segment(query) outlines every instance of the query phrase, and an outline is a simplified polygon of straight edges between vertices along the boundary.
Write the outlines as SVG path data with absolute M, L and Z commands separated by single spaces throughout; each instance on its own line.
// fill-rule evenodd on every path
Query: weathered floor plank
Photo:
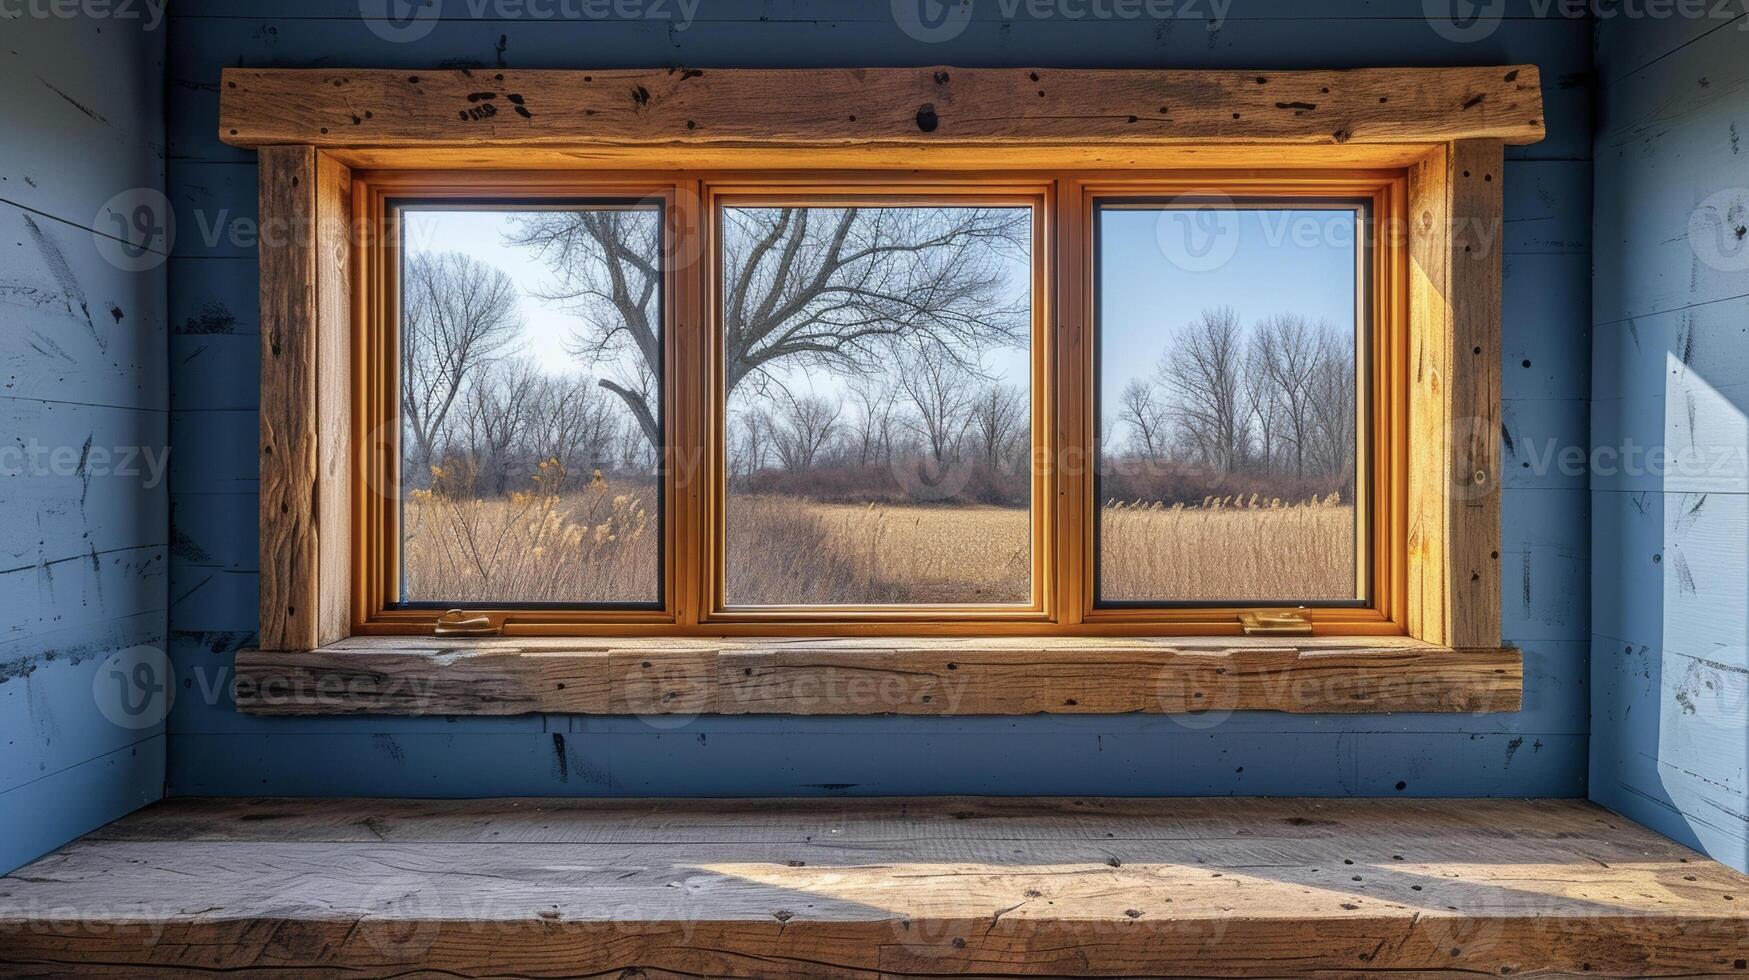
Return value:
M 116 823 L 0 880 L 0 975 L 200 973 L 378 976 L 437 970 L 460 976 L 760 976 L 1287 976 L 1389 971 L 1612 976 L 1742 975 L 1749 952 L 1749 879 L 1583 801 L 941 799 L 789 801 L 515 800 L 461 801 L 232 799 L 167 801 Z

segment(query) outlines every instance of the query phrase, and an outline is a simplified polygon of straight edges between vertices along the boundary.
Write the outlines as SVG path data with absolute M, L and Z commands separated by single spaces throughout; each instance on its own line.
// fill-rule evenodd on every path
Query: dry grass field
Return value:
M 1253 499 L 1213 499 L 1198 507 L 1112 504 L 1103 509 L 1100 517 L 1101 591 L 1105 600 L 1258 600 L 1284 598 L 1303 600 L 1356 598 L 1353 507 L 1330 500 L 1291 504 Z
M 778 495 L 731 498 L 728 517 L 728 600 L 734 604 L 831 603 L 1015 603 L 1029 600 L 1030 532 L 1026 510 L 980 506 L 907 506 L 816 503 Z
M 654 508 L 655 493 L 648 488 L 613 487 L 598 479 L 580 492 L 566 494 L 518 493 L 505 498 L 480 499 L 416 490 L 403 506 L 403 593 L 408 600 L 471 603 L 496 601 L 636 603 L 659 599 L 659 517 Z
M 728 511 L 728 600 L 733 604 L 999 603 L 1027 601 L 1031 555 L 1027 511 L 1008 507 L 832 504 L 774 495 L 734 495 Z M 498 500 L 456 500 L 428 494 L 414 495 L 405 508 L 404 574 L 408 599 L 439 601 L 652 602 L 658 594 L 658 525 L 649 488 L 612 487 L 598 482 L 581 492 L 555 496 L 522 494 Z M 1101 512 L 1102 588 L 1106 600 L 1353 598 L 1353 509 L 1330 501 L 1292 505 L 1227 498 L 1199 507 L 1112 504 Z

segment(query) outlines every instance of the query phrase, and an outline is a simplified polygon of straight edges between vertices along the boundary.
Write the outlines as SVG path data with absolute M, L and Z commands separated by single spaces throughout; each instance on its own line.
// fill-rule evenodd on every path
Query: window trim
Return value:
M 1368 201 L 1376 246 L 1368 249 L 1372 388 L 1386 395 L 1368 399 L 1377 474 L 1367 485 L 1374 594 L 1361 602 L 1304 608 L 1318 636 L 1405 634 L 1401 602 L 1402 552 L 1389 550 L 1401 537 L 1401 440 L 1375 434 L 1403 427 L 1401 338 L 1410 330 L 1399 298 L 1404 247 L 1400 234 L 1406 175 L 1396 171 L 1202 171 L 1134 174 L 764 173 L 634 174 L 420 171 L 353 173 L 359 259 L 353 417 L 362 483 L 355 489 L 353 634 L 427 634 L 443 611 L 431 604 L 396 606 L 396 497 L 370 491 L 393 486 L 399 455 L 397 411 L 399 231 L 394 208 L 399 204 L 615 200 L 659 202 L 668 221 L 669 252 L 684 255 L 664 284 L 665 431 L 663 603 L 646 606 L 542 606 L 512 602 L 464 604 L 470 613 L 486 614 L 509 635 L 543 636 L 602 632 L 659 635 L 695 630 L 849 635 L 861 632 L 1191 635 L 1235 633 L 1240 611 L 1291 602 L 1105 605 L 1094 594 L 1097 506 L 1090 467 L 1054 465 L 1057 460 L 1092 459 L 1094 448 L 1093 210 L 1102 199 L 1165 197 L 1209 191 L 1274 202 L 1339 198 Z M 748 203 L 829 204 L 852 200 L 896 204 L 973 202 L 1022 205 L 1033 209 L 1033 579 L 1030 603 L 953 606 L 949 604 L 733 606 L 724 601 L 725 482 L 719 327 L 715 311 L 720 208 Z
M 400 426 L 398 409 L 400 233 L 395 207 L 407 201 L 425 205 L 454 201 L 458 207 L 482 202 L 548 201 L 560 203 L 618 200 L 659 204 L 667 236 L 680 218 L 675 184 L 650 174 L 556 179 L 550 175 L 495 175 L 400 172 L 354 174 L 354 224 L 358 231 L 352 395 L 353 443 L 358 449 L 354 478 L 352 629 L 353 633 L 429 633 L 444 610 L 436 603 L 398 604 Z M 665 482 L 661 494 L 660 601 L 652 603 L 533 606 L 519 602 L 467 605 L 500 620 L 508 616 L 535 616 L 559 629 L 673 626 L 682 553 L 676 487 Z M 670 466 L 683 421 L 678 386 L 666 382 L 683 377 L 674 328 L 687 277 L 669 274 L 662 285 L 661 307 L 665 382 L 662 396 L 665 466 Z
M 1307 606 L 1302 609 L 1319 635 L 1384 635 L 1407 632 L 1403 602 L 1406 528 L 1402 497 L 1409 457 L 1403 435 L 1409 408 L 1405 381 L 1407 336 L 1415 329 L 1406 302 L 1406 173 L 1390 170 L 1278 172 L 1206 170 L 1162 175 L 1127 175 L 1069 179 L 1079 205 L 1074 217 L 1085 245 L 1072 284 L 1080 324 L 1066 327 L 1080 335 L 1061 339 L 1064 347 L 1091 351 L 1076 364 L 1066 365 L 1060 384 L 1066 395 L 1083 404 L 1079 445 L 1097 447 L 1097 416 L 1096 208 L 1101 200 L 1163 198 L 1214 192 L 1243 200 L 1289 201 L 1294 198 L 1364 200 L 1370 205 L 1372 227 L 1364 257 L 1368 279 L 1356 283 L 1369 294 L 1366 327 L 1370 348 L 1364 361 L 1369 377 L 1356 388 L 1365 393 L 1368 473 L 1364 480 L 1357 471 L 1357 495 L 1366 494 L 1371 592 L 1362 602 Z M 1191 634 L 1227 632 L 1238 612 L 1282 603 L 1105 603 L 1097 596 L 1098 501 L 1092 476 L 1084 483 L 1064 489 L 1078 495 L 1083 537 L 1064 546 L 1080 552 L 1080 623 L 1128 630 Z
M 831 181 L 737 174 L 704 181 L 703 211 L 710 225 L 702 247 L 707 259 L 703 289 L 706 298 L 702 325 L 709 366 L 704 480 L 707 490 L 705 553 L 700 569 L 709 569 L 708 605 L 700 611 L 701 622 L 714 625 L 816 625 L 823 634 L 856 625 L 896 624 L 927 630 L 986 623 L 994 633 L 1018 624 L 1054 624 L 1055 598 L 1049 586 L 1055 576 L 1053 538 L 1059 519 L 1051 489 L 1056 446 L 1055 405 L 1048 382 L 1053 361 L 1050 226 L 1055 182 L 1048 178 L 1018 179 L 1005 175 L 900 177 L 892 174 L 833 174 Z M 1029 362 L 1031 468 L 1029 600 L 1023 603 L 955 604 L 945 603 L 735 606 L 727 601 L 727 472 L 726 417 L 718 291 L 721 281 L 721 216 L 725 208 L 740 206 L 830 206 L 857 202 L 875 206 L 979 204 L 1030 208 L 1032 214 L 1031 311 Z
M 653 93 L 648 108 L 592 106 L 609 91 L 582 72 L 503 71 L 491 86 L 529 93 L 535 115 L 458 129 L 453 109 L 481 84 L 461 72 L 226 69 L 221 94 L 221 138 L 260 151 L 263 374 L 261 648 L 310 651 L 360 631 L 351 622 L 350 528 L 362 503 L 351 498 L 351 446 L 357 426 L 346 395 L 354 367 L 350 276 L 370 271 L 345 224 L 353 206 L 353 168 L 460 167 L 473 174 L 510 166 L 579 169 L 600 180 L 633 180 L 613 166 L 870 167 L 1003 170 L 1023 151 L 1031 163 L 1129 179 L 1127 168 L 1289 165 L 1311 172 L 1370 167 L 1406 169 L 1408 364 L 1405 578 L 1402 633 L 1440 649 L 1496 649 L 1499 644 L 1498 498 L 1500 169 L 1503 144 L 1541 139 L 1540 81 L 1534 65 L 1465 69 L 1369 69 L 1342 72 L 1108 71 L 929 69 L 754 71 L 597 73 L 617 92 L 634 83 Z M 813 624 L 701 624 L 697 598 L 670 593 L 675 613 L 661 623 L 603 624 L 593 634 L 819 633 Z M 1125 625 L 1065 621 L 1089 594 L 1078 576 L 1058 575 L 1064 623 L 1015 624 L 1015 633 L 1128 634 Z M 801 89 L 815 93 L 812 112 L 771 133 L 766 102 Z M 1133 102 L 1137 112 L 1176 102 L 1172 127 L 1124 127 L 1121 107 Z M 905 106 L 907 93 L 944 100 L 931 128 Z M 914 623 L 851 626 L 845 632 L 902 636 Z M 1050 244 L 1073 246 L 1074 229 L 1060 221 Z M 1065 310 L 1082 296 L 1063 283 L 1058 294 Z M 675 307 L 696 318 L 699 296 L 687 296 Z M 699 528 L 675 526 L 688 547 L 697 545 Z M 861 109 L 861 124 L 844 123 L 844 106 Z M 976 634 L 978 623 L 945 631 Z M 695 172 L 680 183 L 698 192 Z

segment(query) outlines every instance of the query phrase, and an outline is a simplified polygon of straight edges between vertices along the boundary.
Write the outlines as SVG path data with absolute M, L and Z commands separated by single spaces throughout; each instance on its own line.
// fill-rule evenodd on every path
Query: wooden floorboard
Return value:
M 1427 975 L 1749 976 L 1749 879 L 1595 806 L 1577 801 L 1425 801 L 993 799 L 944 798 L 923 800 L 703 801 L 490 800 L 486 801 L 224 799 L 167 801 L 110 825 L 0 880 L 0 976 L 309 975 L 886 977 L 929 976 L 1332 976 L 1395 971 Z

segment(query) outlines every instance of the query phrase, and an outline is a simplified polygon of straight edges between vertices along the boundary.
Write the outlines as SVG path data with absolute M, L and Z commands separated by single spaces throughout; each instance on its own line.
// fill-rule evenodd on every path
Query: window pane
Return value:
M 1357 234 L 1365 218 L 1359 207 L 1310 208 L 1112 203 L 1097 211 L 1098 446 L 1098 598 L 1107 602 L 1352 602 L 1364 597 L 1356 503 L 1358 338 L 1361 334 Z
M 656 206 L 614 205 L 527 210 L 408 207 L 401 210 L 401 597 L 404 602 L 468 603 L 632 604 L 661 602 L 661 557 L 661 212 Z
M 726 598 L 730 605 L 1021 603 L 1031 600 L 1031 393 L 1030 376 L 1032 211 L 1027 207 L 726 207 L 721 214 L 721 317 L 727 441 Z

